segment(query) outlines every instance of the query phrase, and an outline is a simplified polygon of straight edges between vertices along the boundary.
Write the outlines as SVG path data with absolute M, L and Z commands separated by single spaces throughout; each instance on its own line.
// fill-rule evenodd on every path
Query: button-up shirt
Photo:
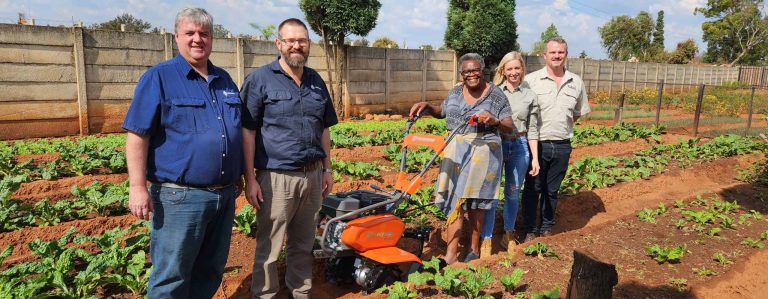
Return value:
M 168 182 L 196 186 L 224 185 L 233 183 L 242 174 L 243 162 L 242 135 L 240 123 L 240 117 L 242 106 L 235 84 L 227 72 L 208 61 L 208 81 L 195 71 L 182 56 L 178 55 L 174 58 L 156 65 L 143 74 L 136 87 L 133 99 L 122 126 L 126 130 L 141 135 L 150 136 L 147 161 L 147 180 L 154 182 Z
M 504 138 L 516 138 L 519 134 L 527 132 L 528 139 L 539 140 L 538 122 L 539 106 L 536 94 L 529 88 L 523 86 L 519 86 L 513 90 L 510 90 L 507 85 L 502 83 L 501 88 L 504 92 L 509 103 L 512 114 L 512 119 L 515 127 L 511 135 L 504 134 Z
M 591 111 L 589 106 L 587 94 L 584 84 L 580 77 L 573 73 L 566 70 L 561 82 L 561 86 L 557 88 L 554 78 L 550 77 L 545 66 L 544 68 L 526 75 L 524 80 L 537 96 L 540 108 L 538 123 L 539 123 L 539 140 L 563 140 L 571 138 L 573 134 L 574 117 L 585 115 Z
M 281 68 L 279 61 L 276 60 L 255 70 L 247 76 L 240 92 L 246 106 L 243 117 L 243 127 L 256 131 L 254 167 L 257 169 L 295 170 L 326 157 L 330 153 L 325 153 L 322 147 L 322 134 L 324 129 L 339 123 L 326 86 L 319 73 L 308 67 L 304 67 L 300 86 Z

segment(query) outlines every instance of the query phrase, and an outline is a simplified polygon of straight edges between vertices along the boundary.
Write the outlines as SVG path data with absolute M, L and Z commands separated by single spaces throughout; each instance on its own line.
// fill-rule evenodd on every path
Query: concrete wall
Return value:
M 135 84 L 148 67 L 174 56 L 177 50 L 172 34 L 152 34 L 53 27 L 0 24 L 0 139 L 10 139 L 118 132 L 132 97 Z M 368 113 L 405 113 L 413 103 L 420 101 L 441 102 L 456 81 L 456 58 L 453 51 L 442 51 L 349 47 L 344 66 L 346 78 L 340 81 L 335 74 L 334 81 L 345 89 L 342 101 L 350 116 Z M 656 88 L 655 82 L 664 79 L 668 90 L 683 89 L 700 83 L 713 84 L 740 80 L 738 68 L 617 62 L 570 58 L 567 67 L 584 79 L 590 91 L 603 90 L 616 94 L 625 89 Z M 213 63 L 227 70 L 239 86 L 246 75 L 256 68 L 275 60 L 278 51 L 272 42 L 237 39 L 215 39 L 211 56 Z M 313 44 L 308 64 L 328 82 L 325 54 L 321 45 Z M 540 56 L 525 57 L 529 71 L 537 70 L 545 64 Z

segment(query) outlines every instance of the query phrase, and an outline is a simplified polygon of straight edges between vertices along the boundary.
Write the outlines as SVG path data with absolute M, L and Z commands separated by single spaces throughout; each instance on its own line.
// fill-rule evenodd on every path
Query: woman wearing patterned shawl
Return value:
M 500 88 L 485 81 L 483 73 L 484 59 L 476 53 L 468 53 L 459 58 L 459 70 L 464 83 L 454 87 L 439 107 L 426 102 L 417 103 L 411 108 L 409 116 L 413 117 L 425 112 L 437 118 L 445 118 L 448 129 L 452 131 L 467 121 L 471 116 L 477 116 L 477 125 L 467 126 L 455 136 L 445 149 L 435 189 L 435 204 L 447 215 L 446 228 L 446 241 L 448 245 L 444 258 L 446 263 L 451 264 L 458 262 L 460 233 L 463 227 L 463 218 L 467 214 L 471 231 L 470 252 L 465 256 L 464 262 L 479 258 L 480 248 L 480 231 L 483 225 L 485 211 L 491 208 L 498 201 L 502 171 L 502 146 L 500 134 L 512 132 L 514 128 L 511 111 L 506 97 Z

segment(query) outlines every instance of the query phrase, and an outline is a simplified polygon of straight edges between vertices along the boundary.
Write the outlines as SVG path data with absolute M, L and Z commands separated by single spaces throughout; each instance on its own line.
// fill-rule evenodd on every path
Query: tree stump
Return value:
M 618 282 L 618 275 L 615 268 L 615 265 L 606 263 L 598 260 L 591 253 L 579 250 L 573 250 L 574 260 L 571 275 L 568 287 L 566 298 L 571 299 L 589 299 L 612 298 L 612 292 L 613 288 Z

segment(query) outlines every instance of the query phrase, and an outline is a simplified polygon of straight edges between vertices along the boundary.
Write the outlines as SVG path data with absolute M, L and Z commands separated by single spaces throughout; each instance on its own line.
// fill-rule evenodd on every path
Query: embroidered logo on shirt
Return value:
M 238 93 L 236 92 L 224 90 L 223 92 L 222 90 L 222 92 L 225 97 L 237 95 Z
M 310 88 L 313 89 L 322 89 L 319 87 L 314 85 L 310 85 Z

